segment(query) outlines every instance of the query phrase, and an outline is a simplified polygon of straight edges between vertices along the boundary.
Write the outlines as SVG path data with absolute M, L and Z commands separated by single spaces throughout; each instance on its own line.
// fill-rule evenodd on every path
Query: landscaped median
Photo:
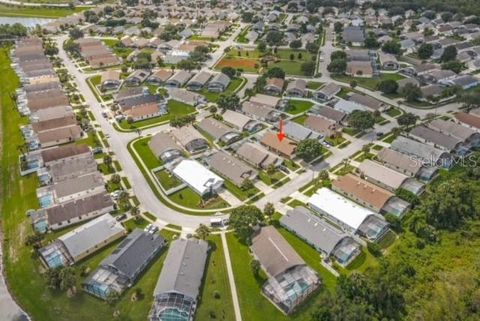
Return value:
M 150 187 L 159 200 L 167 206 L 175 210 L 186 214 L 195 215 L 212 215 L 220 211 L 224 212 L 232 209 L 232 207 L 219 197 L 210 202 L 205 203 L 206 208 L 200 207 L 201 201 L 201 197 L 188 187 L 186 187 L 168 196 L 164 192 L 157 182 L 155 175 L 152 170 L 164 164 L 153 154 L 148 145 L 148 143 L 151 137 L 141 137 L 130 142 L 127 147 L 130 154 L 141 171 Z

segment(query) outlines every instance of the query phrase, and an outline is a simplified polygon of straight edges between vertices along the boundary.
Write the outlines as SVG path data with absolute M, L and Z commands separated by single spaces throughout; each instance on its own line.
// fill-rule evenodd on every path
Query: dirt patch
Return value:
M 254 59 L 245 58 L 235 59 L 224 58 L 219 62 L 217 66 L 218 68 L 229 67 L 236 68 L 251 69 L 255 69 L 256 65 L 257 63 L 258 65 L 258 60 Z

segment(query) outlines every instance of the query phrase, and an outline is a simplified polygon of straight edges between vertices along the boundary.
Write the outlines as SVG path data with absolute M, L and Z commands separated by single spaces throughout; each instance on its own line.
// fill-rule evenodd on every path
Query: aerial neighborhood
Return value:
M 38 320 L 263 321 L 480 320 L 478 270 L 480 171 L 480 10 L 474 0 L 462 2 L 430 0 L 412 1 L 288 1 L 172 0 L 76 1 L 0 2 L 0 50 L 2 187 L 0 197 L 3 262 L 0 310 L 6 310 L 6 320 Z M 2 14 L 25 16 L 16 23 L 2 22 Z M 26 16 L 40 15 L 35 24 L 22 23 Z

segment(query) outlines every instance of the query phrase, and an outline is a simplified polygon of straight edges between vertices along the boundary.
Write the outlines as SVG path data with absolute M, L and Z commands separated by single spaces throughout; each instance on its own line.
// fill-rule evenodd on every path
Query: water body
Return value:
M 39 18 L 23 17 L 4 17 L 0 16 L 0 25 L 3 24 L 12 24 L 19 23 L 23 25 L 28 28 L 32 28 L 36 26 L 37 24 L 40 25 L 44 25 L 54 20 L 54 19 Z

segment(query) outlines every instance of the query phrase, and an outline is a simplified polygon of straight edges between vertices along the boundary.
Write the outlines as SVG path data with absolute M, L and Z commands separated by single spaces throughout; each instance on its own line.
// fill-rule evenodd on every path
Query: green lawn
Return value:
M 160 166 L 164 164 L 163 163 L 158 157 L 157 158 L 151 150 L 148 144 L 151 139 L 151 137 L 147 137 L 139 140 L 134 143 L 132 147 L 136 150 L 145 165 L 148 169 L 152 169 Z
M 308 81 L 307 84 L 307 88 L 313 90 L 315 90 L 321 87 L 324 83 L 322 82 Z
M 260 192 L 256 187 L 254 187 L 248 190 L 244 190 L 227 179 L 225 178 L 224 185 L 224 187 L 237 198 L 243 201 L 255 195 Z
M 389 116 L 392 117 L 396 117 L 402 114 L 402 111 L 397 108 L 393 107 L 389 108 L 385 113 Z
M 336 75 L 331 77 L 338 81 L 344 82 L 349 84 L 351 81 L 355 80 L 358 86 L 374 91 L 376 91 L 378 85 L 381 81 L 389 79 L 397 81 L 406 78 L 400 74 L 392 73 L 393 74 L 387 73 L 383 73 L 377 78 L 373 78 L 353 77 L 345 75 Z
M 265 171 L 260 171 L 259 174 L 259 179 L 263 182 L 268 185 L 272 185 L 275 184 L 285 177 L 285 174 L 282 172 L 278 170 L 272 175 L 267 174 Z
M 287 205 L 293 208 L 300 207 L 307 207 L 307 205 L 299 200 L 295 199 L 294 199 L 289 203 Z
M 124 222 L 123 224 L 126 229 L 131 231 L 135 229 L 136 228 L 144 229 L 149 223 L 147 220 L 142 217 L 138 217 L 137 219 L 132 218 Z
M 220 197 L 218 196 L 209 200 L 203 201 L 200 195 L 193 191 L 189 186 L 183 189 L 168 196 L 170 199 L 179 205 L 194 209 L 209 209 L 224 208 L 230 205 Z
M 306 122 L 305 121 L 308 117 L 308 115 L 304 114 L 305 115 L 301 115 L 296 117 L 292 119 L 292 121 L 297 123 L 301 125 L 302 125 Z
M 233 233 L 228 233 L 227 238 L 237 290 L 243 320 L 254 321 L 312 321 L 311 316 L 312 308 L 321 304 L 319 297 L 320 290 L 314 294 L 300 307 L 298 311 L 289 316 L 285 315 L 279 310 L 267 299 L 261 293 L 261 288 L 267 277 L 263 273 L 257 278 L 255 277 L 250 266 L 252 259 L 247 246 L 240 243 Z M 306 262 L 312 261 L 319 257 L 318 253 L 314 254 L 314 249 L 307 254 L 312 255 Z M 330 287 L 331 281 L 326 279 L 325 280 L 326 287 Z M 305 260 L 304 253 L 299 253 Z M 317 267 L 311 266 L 315 269 Z
M 297 100 L 291 99 L 290 101 L 289 99 L 290 108 L 287 109 L 289 110 L 285 110 L 290 114 L 295 115 L 306 112 L 307 111 L 314 105 L 313 103 L 309 101 Z
M 201 297 L 197 311 L 196 310 L 195 320 L 202 321 L 216 320 L 225 321 L 229 321 L 235 319 L 230 287 L 227 272 L 223 246 L 219 235 L 213 235 L 208 238 L 211 248 L 207 266 L 207 269 L 201 293 Z
M 0 16 L 19 17 L 25 17 L 48 18 L 53 19 L 70 15 L 74 13 L 83 11 L 88 8 L 82 7 L 76 7 L 75 9 L 51 8 L 38 8 L 16 7 L 10 6 L 0 5 Z
M 177 178 L 173 175 L 172 175 L 165 170 L 163 170 L 155 172 L 155 175 L 158 179 L 160 183 L 166 191 L 167 190 L 176 187 L 182 184 L 182 182 Z
M 208 89 L 204 88 L 200 93 L 210 102 L 217 102 L 218 100 L 222 94 L 227 95 L 233 93 L 241 86 L 244 81 L 244 78 L 233 78 L 226 89 L 223 93 L 217 93 L 208 91 Z
M 123 58 L 127 58 L 133 50 L 133 49 L 125 47 L 117 46 L 120 42 L 120 40 L 108 39 L 104 39 L 101 41 L 103 41 L 105 45 L 112 49 L 113 52 L 119 57 Z
M 196 112 L 195 107 L 183 103 L 178 101 L 173 100 L 169 100 L 167 105 L 168 107 L 168 113 L 165 115 L 139 121 L 129 124 L 125 119 L 119 123 L 120 128 L 126 130 L 134 130 L 138 128 L 149 127 L 161 124 L 167 122 L 174 117 L 179 116 L 190 114 Z

